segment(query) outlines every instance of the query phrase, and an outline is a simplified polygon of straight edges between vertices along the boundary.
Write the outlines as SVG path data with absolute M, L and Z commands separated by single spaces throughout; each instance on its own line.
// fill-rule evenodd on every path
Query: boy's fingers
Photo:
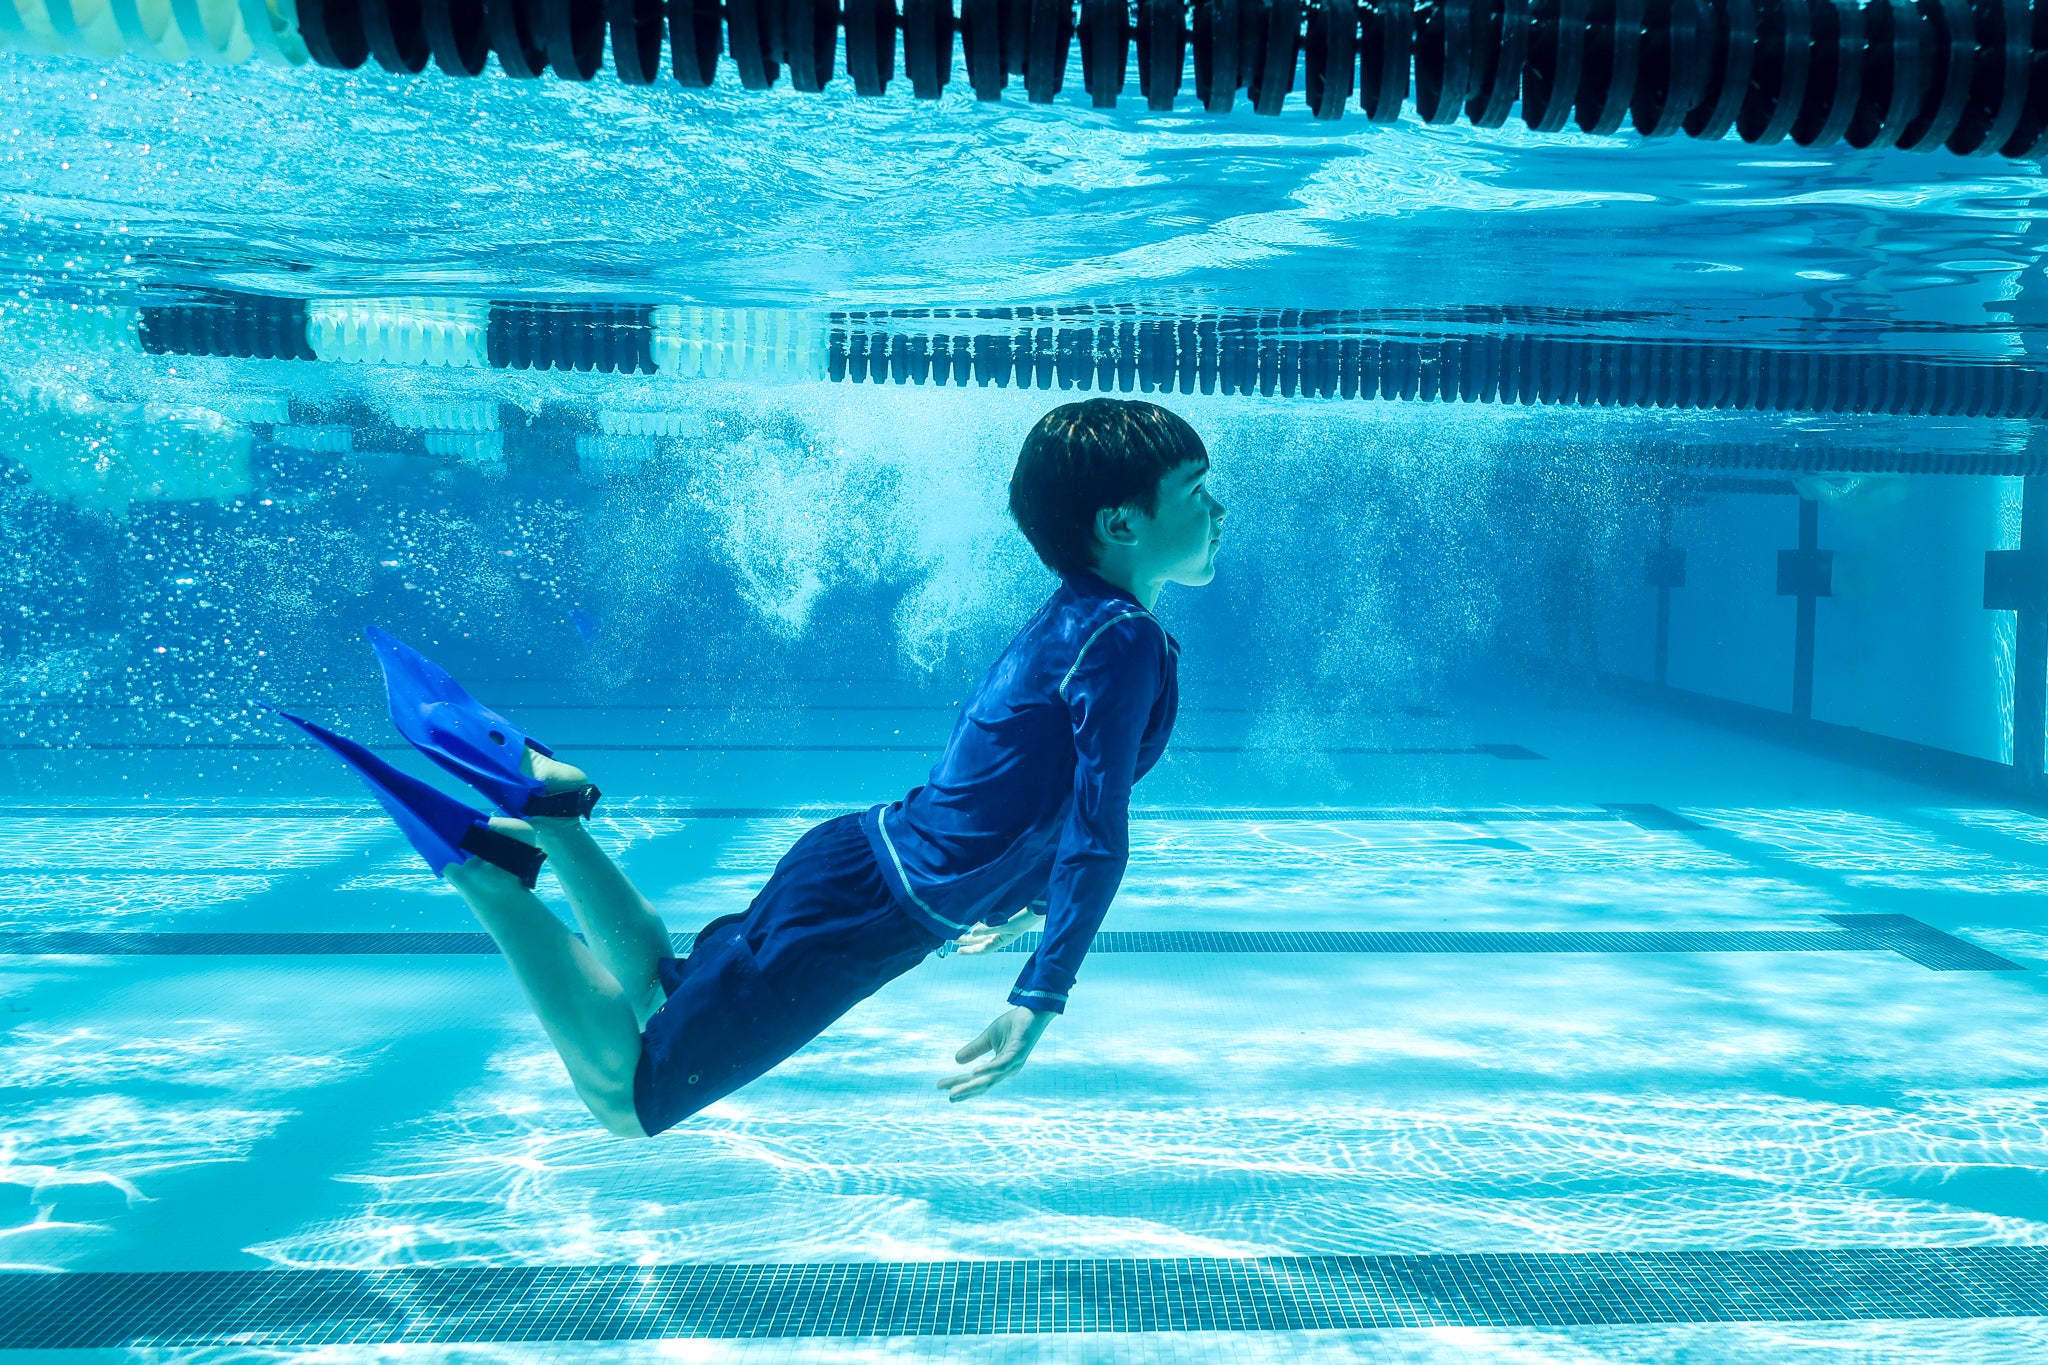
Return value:
M 947 1078 L 938 1084 L 938 1088 L 947 1090 L 950 1098 L 957 1099 L 964 1098 L 984 1092 L 994 1081 L 981 1073 L 968 1073 Z
M 955 1057 L 956 1063 L 964 1064 L 989 1051 L 993 1046 L 989 1030 L 984 1030 L 982 1034 L 957 1051 Z
M 966 1079 L 964 1083 L 951 1089 L 949 1099 L 954 1102 L 977 1096 L 987 1091 L 995 1079 L 977 1075 Z
M 999 1081 L 1005 1079 L 1017 1069 L 1012 1056 L 1006 1052 L 965 1073 L 960 1073 L 937 1082 L 936 1088 L 948 1090 L 950 1098 L 957 1101 L 983 1093 Z

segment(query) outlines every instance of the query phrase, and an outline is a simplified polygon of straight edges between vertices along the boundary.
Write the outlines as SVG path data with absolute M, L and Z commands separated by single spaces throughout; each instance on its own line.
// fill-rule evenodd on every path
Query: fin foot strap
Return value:
M 547 818 L 589 818 L 602 793 L 594 784 L 587 784 L 562 792 L 537 794 L 527 801 L 520 813 L 524 816 L 537 816 Z
M 478 823 L 471 827 L 463 837 L 459 846 L 461 850 L 513 874 L 529 891 L 535 887 L 539 871 L 547 857 L 541 849 Z

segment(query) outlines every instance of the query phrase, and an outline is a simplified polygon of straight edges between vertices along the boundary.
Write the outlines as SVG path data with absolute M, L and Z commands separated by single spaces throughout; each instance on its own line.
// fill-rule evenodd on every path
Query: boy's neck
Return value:
M 1099 579 L 1130 594 L 1148 611 L 1153 609 L 1166 581 L 1164 577 L 1138 576 L 1138 566 L 1128 557 L 1114 552 L 1121 547 L 1107 547 L 1093 571 Z

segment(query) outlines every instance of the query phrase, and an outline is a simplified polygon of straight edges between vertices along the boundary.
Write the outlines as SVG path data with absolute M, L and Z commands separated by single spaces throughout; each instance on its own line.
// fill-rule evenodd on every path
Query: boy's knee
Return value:
M 631 1140 L 649 1140 L 651 1135 L 645 1132 L 636 1115 L 627 1115 L 607 1121 L 601 1120 L 607 1131 L 620 1138 Z
M 590 1112 L 607 1131 L 622 1138 L 643 1139 L 648 1137 L 638 1117 L 629 1088 L 621 1095 L 615 1088 L 577 1085 L 577 1093 Z

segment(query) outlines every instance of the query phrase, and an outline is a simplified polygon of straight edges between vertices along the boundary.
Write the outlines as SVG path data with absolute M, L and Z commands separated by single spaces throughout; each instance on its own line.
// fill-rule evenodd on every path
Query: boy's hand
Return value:
M 955 1062 L 964 1064 L 989 1053 L 989 1059 L 970 1071 L 941 1080 L 936 1087 L 947 1091 L 951 1102 L 958 1102 L 978 1095 L 1020 1071 L 1038 1040 L 1055 1015 L 1049 1011 L 1035 1011 L 1025 1007 L 1016 1007 L 999 1016 L 976 1039 L 956 1052 Z
M 955 941 L 954 951 L 963 954 L 981 954 L 995 951 L 1007 945 L 1023 934 L 1043 927 L 1046 918 L 1043 912 L 1028 910 L 1018 913 L 1000 925 L 977 924 Z

